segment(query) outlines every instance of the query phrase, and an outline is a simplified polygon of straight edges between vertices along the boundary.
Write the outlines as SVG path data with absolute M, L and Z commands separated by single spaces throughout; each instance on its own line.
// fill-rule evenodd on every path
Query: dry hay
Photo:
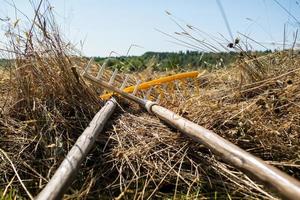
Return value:
M 77 57 L 71 45 L 63 41 L 54 22 L 49 5 L 36 6 L 37 14 L 33 26 L 26 30 L 23 37 L 18 36 L 20 26 L 12 26 L 9 33 L 15 62 L 12 67 L 10 84 L 4 84 L 9 87 L 4 94 L 10 97 L 0 115 L 0 189 L 0 195 L 28 198 L 26 191 L 34 197 L 48 181 L 78 136 L 101 105 L 94 90 L 79 77 L 74 66 L 84 67 L 87 61 Z M 250 179 L 245 175 L 222 162 L 201 144 L 194 142 L 134 105 L 120 99 L 120 106 L 95 146 L 83 164 L 64 199 L 111 198 L 126 199 L 171 198 L 181 199 L 190 198 L 276 198 L 276 194 Z M 223 136 L 242 148 L 275 165 L 296 178 L 300 178 L 299 147 L 299 71 L 300 63 L 299 55 L 288 52 L 279 52 L 260 58 L 250 55 L 243 57 L 232 67 L 211 72 L 197 80 L 179 83 L 177 87 L 169 86 L 164 92 L 161 104 L 183 116 Z M 160 75 L 148 71 L 135 75 L 146 79 Z M 21 185 L 16 174 L 20 176 L 25 187 Z
M 211 72 L 195 81 L 186 81 L 175 86 L 168 86 L 164 93 L 161 104 L 183 116 L 215 132 L 253 154 L 280 168 L 287 173 L 299 179 L 300 175 L 300 163 L 299 158 L 300 152 L 299 119 L 299 97 L 300 63 L 299 54 L 290 54 L 290 52 L 278 52 L 255 60 L 260 65 L 253 64 L 253 59 L 248 57 L 242 58 L 232 67 Z M 170 127 L 166 126 L 156 118 L 144 113 L 137 112 L 136 114 L 125 114 L 118 118 L 110 137 L 112 148 L 109 155 L 119 173 L 114 184 L 110 186 L 111 190 L 116 188 L 121 191 L 120 197 L 131 199 L 141 199 L 153 197 L 196 198 L 211 198 L 215 197 L 224 198 L 277 198 L 278 196 L 269 189 L 251 180 L 245 175 L 222 162 L 207 149 L 201 145 L 189 140 Z M 253 75 L 256 67 L 266 69 L 259 71 L 260 75 Z M 249 70 L 244 70 L 250 67 L 255 69 Z
M 6 108 L 1 108 L 0 119 L 0 198 L 9 198 L 10 194 L 15 194 L 19 197 L 34 196 L 50 178 L 80 133 L 87 125 L 101 104 L 95 93 L 82 81 L 73 66 L 72 58 L 75 53 L 69 43 L 63 41 L 53 17 L 50 5 L 41 2 L 34 6 L 36 11 L 35 16 L 29 27 L 19 22 L 8 24 L 6 35 L 9 41 L 5 51 L 8 58 L 12 57 L 10 79 L 1 83 L 1 101 L 5 100 L 0 104 Z

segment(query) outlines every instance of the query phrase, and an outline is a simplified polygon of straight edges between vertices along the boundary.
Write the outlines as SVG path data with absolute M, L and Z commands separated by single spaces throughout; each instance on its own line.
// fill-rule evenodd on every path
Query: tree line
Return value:
M 210 70 L 211 69 L 221 68 L 235 62 L 241 55 L 241 53 L 233 52 L 226 52 L 214 53 L 210 52 L 188 51 L 185 52 L 182 51 L 178 52 L 147 52 L 140 56 L 125 56 L 115 57 L 107 59 L 106 57 L 94 57 L 94 60 L 100 64 L 104 64 L 105 59 L 108 67 L 113 68 L 117 68 L 123 71 L 138 71 L 143 70 L 147 68 L 151 68 L 158 71 L 175 70 L 179 71 L 189 69 L 197 69 L 201 68 Z M 266 51 L 262 52 L 255 52 L 255 54 L 263 54 L 270 53 L 270 51 Z

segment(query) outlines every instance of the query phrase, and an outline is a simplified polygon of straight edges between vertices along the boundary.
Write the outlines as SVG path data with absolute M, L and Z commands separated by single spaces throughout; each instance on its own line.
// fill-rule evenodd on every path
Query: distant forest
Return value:
M 218 53 L 191 51 L 184 52 L 173 53 L 167 52 L 147 52 L 140 56 L 128 56 L 114 57 L 109 59 L 102 57 L 95 57 L 94 60 L 100 64 L 104 64 L 105 59 L 108 67 L 113 68 L 117 68 L 123 71 L 136 71 L 143 70 L 147 68 L 151 68 L 154 70 L 162 71 L 169 70 L 182 70 L 203 68 L 208 69 L 214 69 L 221 68 L 230 64 L 236 61 L 240 57 L 240 53 L 234 52 L 222 52 Z M 266 54 L 272 51 L 265 51 L 263 52 L 259 51 L 257 52 L 251 52 L 257 55 L 261 55 Z
M 204 69 L 209 69 L 207 70 L 222 68 L 231 64 L 241 57 L 241 53 L 233 52 L 223 52 L 217 53 L 207 52 L 188 51 L 184 52 L 147 52 L 140 56 L 131 56 L 109 57 L 111 58 L 103 57 L 94 57 L 95 62 L 102 65 L 105 62 L 107 62 L 107 67 L 113 69 L 117 68 L 122 71 L 140 71 L 145 69 L 150 68 L 156 71 L 161 71 L 172 70 L 181 71 L 197 69 L 201 68 Z M 0 67 L 6 67 L 10 66 L 12 60 L 0 59 Z M 264 51 L 246 52 L 249 53 L 254 54 L 257 56 L 263 55 L 271 52 L 270 50 L 268 51 Z M 90 59 L 88 56 L 86 59 Z

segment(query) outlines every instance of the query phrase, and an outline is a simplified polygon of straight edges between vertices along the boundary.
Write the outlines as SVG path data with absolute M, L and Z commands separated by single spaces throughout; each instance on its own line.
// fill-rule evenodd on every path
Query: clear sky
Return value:
M 83 53 L 88 56 L 108 56 L 111 51 L 114 51 L 124 55 L 132 43 L 141 46 L 132 48 L 130 54 L 135 55 L 139 55 L 147 51 L 172 51 L 187 50 L 188 48 L 172 43 L 172 39 L 155 30 L 158 29 L 172 34 L 176 31 L 181 31 L 165 12 L 167 10 L 177 17 L 178 21 L 190 24 L 213 35 L 223 34 L 226 38 L 231 39 L 216 0 L 51 0 L 50 2 L 54 7 L 56 16 L 62 31 L 73 43 L 78 44 L 84 40 Z M 291 16 L 273 0 L 220 0 L 224 8 L 226 14 L 234 37 L 237 37 L 239 32 L 246 34 L 258 41 L 263 42 L 275 42 L 282 43 L 283 39 L 283 29 L 285 22 L 287 25 L 287 34 L 288 42 L 292 43 L 292 37 L 293 33 L 299 26 L 294 18 Z M 296 18 L 300 20 L 300 0 L 276 0 L 281 4 Z M 13 18 L 14 14 L 13 10 L 7 2 L 11 2 L 11 0 L 0 0 L 0 19 L 8 16 Z M 30 15 L 31 12 L 30 5 L 27 0 L 13 0 L 19 9 Z

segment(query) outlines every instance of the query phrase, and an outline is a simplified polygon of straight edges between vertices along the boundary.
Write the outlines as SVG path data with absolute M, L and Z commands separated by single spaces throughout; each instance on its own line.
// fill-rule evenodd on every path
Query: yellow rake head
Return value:
M 144 95 L 144 99 L 147 99 L 150 95 L 152 88 L 159 86 L 165 86 L 170 83 L 177 81 L 184 81 L 188 79 L 194 79 L 203 75 L 206 71 L 200 72 L 196 71 L 181 73 L 164 77 L 149 81 L 145 82 L 137 81 L 136 85 L 133 85 L 126 87 L 128 82 L 129 77 L 130 76 L 126 75 L 122 84 L 120 88 L 113 86 L 115 79 L 117 75 L 118 71 L 117 69 L 113 72 L 111 78 L 107 81 L 103 80 L 102 76 L 104 73 L 107 61 L 100 67 L 97 77 L 91 76 L 88 72 L 90 67 L 93 60 L 91 59 L 88 64 L 84 71 L 83 71 L 81 75 L 86 78 L 98 84 L 103 87 L 107 90 L 112 92 L 100 95 L 101 100 L 107 100 L 114 95 L 120 95 L 126 98 L 128 98 L 137 102 L 137 98 L 141 103 L 142 99 L 136 96 L 138 92 L 147 90 L 146 95 Z M 164 91 L 160 89 L 157 102 L 161 97 Z M 127 97 L 131 95 L 131 98 Z
M 164 77 L 149 81 L 140 83 L 138 83 L 135 85 L 130 86 L 123 89 L 124 92 L 136 94 L 137 91 L 143 90 L 147 90 L 155 86 L 161 86 L 161 85 L 169 83 L 173 81 L 185 79 L 190 78 L 194 78 L 198 77 L 199 73 L 198 71 L 191 71 L 193 72 L 189 72 L 177 74 L 165 77 Z M 112 93 L 105 94 L 100 96 L 100 98 L 104 100 L 108 100 L 114 93 L 110 92 Z

